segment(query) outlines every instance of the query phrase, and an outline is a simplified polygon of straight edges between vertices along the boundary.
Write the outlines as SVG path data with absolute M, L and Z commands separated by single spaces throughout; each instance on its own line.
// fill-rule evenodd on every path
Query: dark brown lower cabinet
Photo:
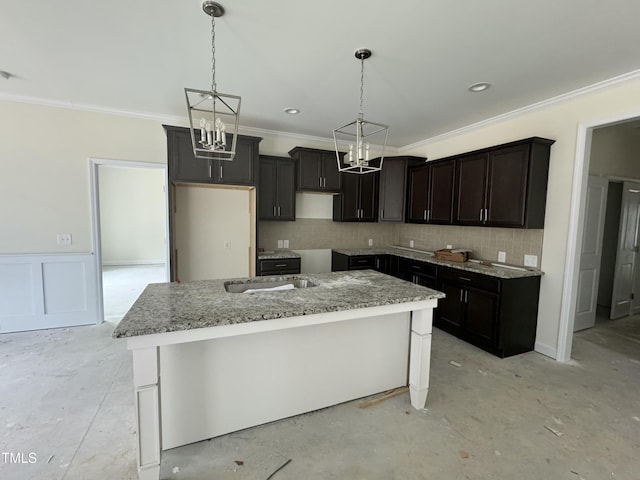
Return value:
M 435 289 L 437 283 L 436 279 L 437 271 L 437 266 L 433 264 L 405 258 L 400 258 L 399 263 L 399 278 L 420 285 L 430 288 Z
M 447 296 L 440 300 L 434 316 L 434 325 L 497 356 L 506 357 L 534 350 L 536 333 L 540 276 L 506 279 L 439 266 L 437 288 Z
M 374 254 L 370 255 L 349 255 L 333 251 L 332 252 L 332 263 L 331 272 L 340 271 L 371 269 L 383 273 L 389 273 L 389 255 L 383 254 L 378 255 Z
M 257 276 L 281 275 L 292 274 L 299 274 L 301 270 L 301 258 L 286 258 L 284 259 L 258 259 L 256 271 Z

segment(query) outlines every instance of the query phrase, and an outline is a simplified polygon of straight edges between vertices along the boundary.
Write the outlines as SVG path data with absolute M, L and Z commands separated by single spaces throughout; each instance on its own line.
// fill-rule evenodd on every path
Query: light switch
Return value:
M 373 239 L 368 239 L 368 246 L 371 246 L 369 247 L 373 246 Z
M 447 244 L 446 247 L 447 249 L 451 249 L 454 247 L 450 244 Z
M 283 248 L 289 248 L 289 240 L 283 240 Z
M 503 263 L 506 262 L 506 252 L 502 251 L 499 251 L 498 254 L 498 261 Z
M 282 249 L 283 247 L 283 240 L 277 240 L 277 248 Z
M 414 241 L 412 240 L 410 240 L 409 245 L 410 248 L 413 248 L 414 246 Z

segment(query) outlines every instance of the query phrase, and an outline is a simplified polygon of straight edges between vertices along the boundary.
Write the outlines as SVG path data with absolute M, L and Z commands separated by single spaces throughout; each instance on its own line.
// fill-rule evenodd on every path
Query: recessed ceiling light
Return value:
M 296 108 L 285 108 L 283 111 L 288 114 L 293 115 L 299 114 L 300 112 L 300 110 Z
M 490 88 L 491 84 L 487 82 L 479 82 L 473 84 L 468 87 L 468 90 L 472 92 L 481 92 L 486 90 Z

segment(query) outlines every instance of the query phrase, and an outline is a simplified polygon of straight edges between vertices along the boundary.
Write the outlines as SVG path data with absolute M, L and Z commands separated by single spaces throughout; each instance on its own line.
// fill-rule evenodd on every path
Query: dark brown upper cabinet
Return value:
M 267 156 L 260 156 L 259 161 L 258 209 L 258 220 L 295 221 L 295 197 L 296 167 L 295 160 L 290 158 Z
M 439 160 L 417 167 L 409 168 L 409 184 L 407 214 L 407 223 L 451 224 L 453 220 L 455 160 Z
M 409 167 L 425 164 L 426 159 L 417 157 L 402 156 L 404 157 L 385 157 L 380 175 L 379 186 L 379 197 L 378 222 L 405 222 L 405 217 L 407 190 L 407 176 Z
M 258 145 L 262 138 L 239 135 L 236 144 L 236 155 L 232 161 L 225 161 L 196 158 L 193 153 L 190 131 L 186 128 L 169 126 L 164 126 L 167 136 L 169 180 L 173 182 L 190 182 L 256 186 L 257 177 Z
M 546 203 L 546 196 L 551 140 L 535 137 L 471 153 L 456 158 L 455 207 L 454 223 L 462 225 L 480 225 L 498 227 L 543 228 Z
M 340 195 L 335 195 L 333 199 L 333 220 L 345 222 L 376 222 L 377 218 L 378 182 L 378 172 L 374 173 L 362 174 L 342 173 L 342 189 Z
M 340 193 L 341 181 L 336 158 L 336 152 L 302 147 L 296 147 L 288 152 L 291 157 L 297 160 L 297 172 L 298 170 L 296 189 L 300 191 L 329 192 Z

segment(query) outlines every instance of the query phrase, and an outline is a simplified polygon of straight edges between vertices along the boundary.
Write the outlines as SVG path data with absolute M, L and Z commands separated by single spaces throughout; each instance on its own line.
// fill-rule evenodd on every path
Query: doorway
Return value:
M 589 174 L 600 174 L 606 176 L 615 176 L 631 178 L 640 178 L 640 124 L 640 118 L 637 111 L 633 116 L 615 118 L 589 124 L 579 124 L 578 129 L 574 170 L 574 188 L 572 192 L 571 211 L 563 287 L 563 294 L 556 360 L 566 362 L 570 360 L 574 326 L 576 314 L 579 310 L 578 305 L 584 233 L 585 233 L 585 220 L 587 216 L 588 180 Z M 596 155 L 593 141 L 595 132 L 610 127 L 619 127 L 620 131 L 624 130 L 631 131 L 634 144 L 633 154 L 627 156 L 626 165 L 612 163 L 610 158 Z M 638 168 L 638 173 L 621 173 L 615 168 Z M 598 172 L 593 170 L 598 165 L 611 171 Z
M 134 302 L 147 284 L 169 281 L 168 246 L 167 172 L 166 165 L 103 159 L 90 159 L 91 165 L 92 207 L 96 269 L 99 285 L 98 291 L 99 321 L 118 322 Z

